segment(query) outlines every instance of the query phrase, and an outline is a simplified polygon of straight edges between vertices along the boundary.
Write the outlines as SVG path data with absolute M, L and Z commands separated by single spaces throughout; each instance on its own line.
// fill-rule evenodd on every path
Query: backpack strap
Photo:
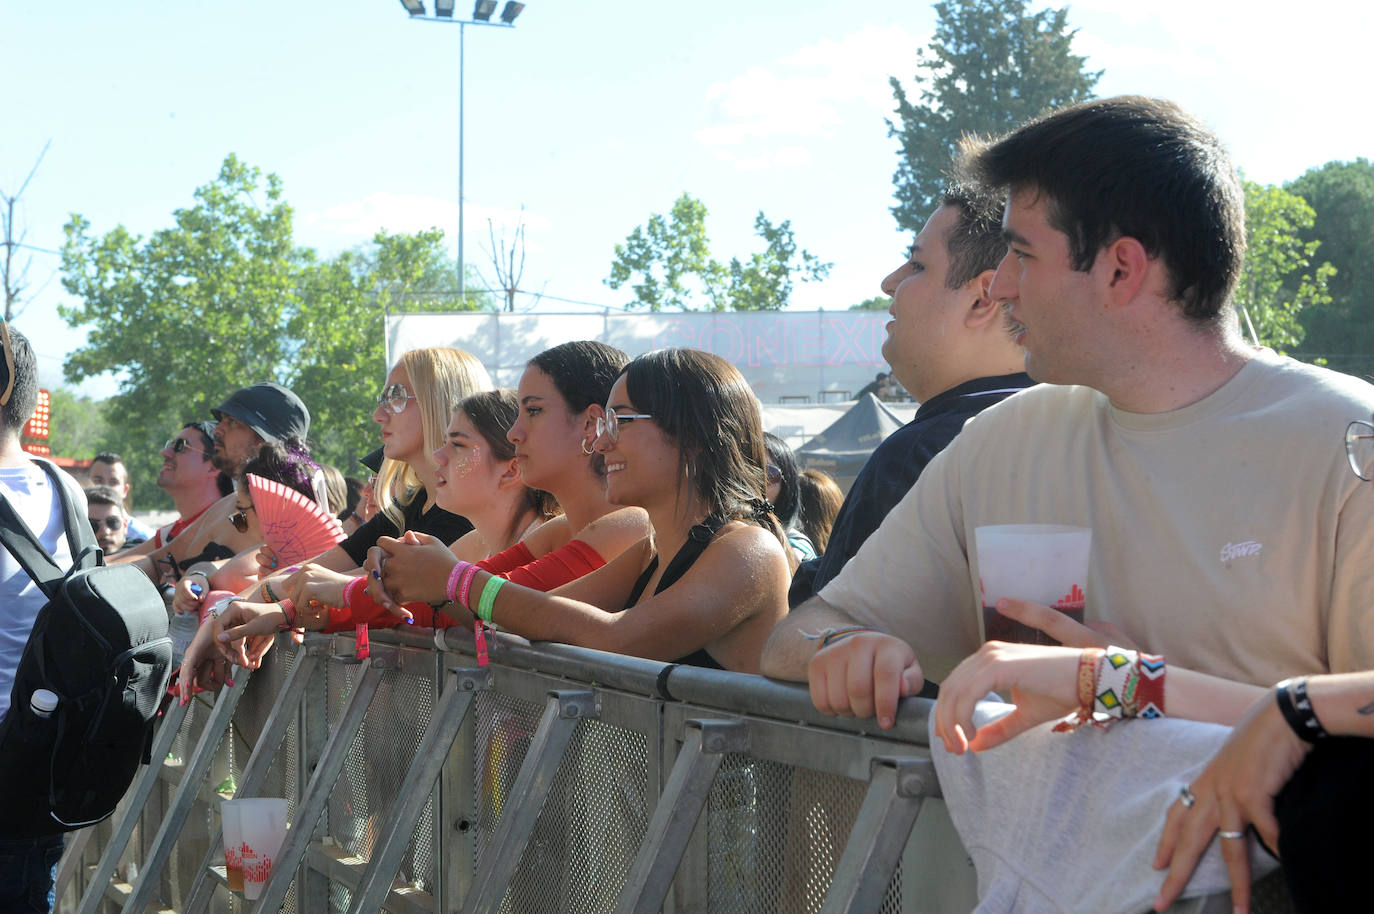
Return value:
M 0 543 L 15 559 L 27 574 L 50 600 L 56 592 L 58 584 L 67 574 L 56 563 L 14 508 L 9 499 L 0 494 Z M 63 513 L 64 524 L 75 567 L 83 563 L 88 557 L 93 538 L 88 521 L 83 522 L 76 512 L 75 505 L 57 475 L 57 470 L 45 462 L 35 461 L 45 470 L 56 489 Z
M 36 458 L 33 462 L 45 470 L 56 490 L 63 514 L 65 531 L 74 568 L 104 564 L 103 553 L 99 548 L 88 518 L 80 511 L 64 485 L 58 468 L 49 461 Z

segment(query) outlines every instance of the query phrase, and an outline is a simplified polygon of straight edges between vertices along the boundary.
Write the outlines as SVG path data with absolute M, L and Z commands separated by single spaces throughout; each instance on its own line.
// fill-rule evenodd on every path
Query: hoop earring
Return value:
M 587 441 L 584 437 L 580 442 L 581 449 L 585 456 L 593 456 L 596 452 L 594 447 L 590 447 Z

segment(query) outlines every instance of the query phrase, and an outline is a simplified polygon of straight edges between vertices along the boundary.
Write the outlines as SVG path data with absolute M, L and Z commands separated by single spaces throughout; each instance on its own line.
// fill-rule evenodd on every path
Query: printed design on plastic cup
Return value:
M 1085 609 L 1086 600 L 1084 591 L 1079 585 L 1073 584 L 1070 591 L 1053 604 L 1053 607 L 1062 610 L 1080 610 Z
M 270 876 L 273 860 L 270 856 L 257 857 L 245 846 L 245 852 L 243 860 L 243 874 L 246 882 L 265 883 Z

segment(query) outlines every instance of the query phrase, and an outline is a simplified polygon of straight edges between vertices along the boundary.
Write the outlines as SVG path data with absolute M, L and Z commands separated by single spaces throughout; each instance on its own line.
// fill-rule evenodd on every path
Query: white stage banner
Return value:
M 763 403 L 799 404 L 849 401 L 886 366 L 881 353 L 889 314 L 870 311 L 687 312 L 575 314 L 565 313 L 465 313 L 392 315 L 387 318 L 388 363 L 407 350 L 431 346 L 451 346 L 469 351 L 482 360 L 498 385 L 514 387 L 528 359 L 548 347 L 572 340 L 596 339 L 618 347 L 633 356 L 658 348 L 685 346 L 711 351 L 735 363 Z

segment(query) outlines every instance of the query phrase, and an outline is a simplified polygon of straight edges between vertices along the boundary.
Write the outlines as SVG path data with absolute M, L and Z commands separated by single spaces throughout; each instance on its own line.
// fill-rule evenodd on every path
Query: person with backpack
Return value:
M 38 392 L 36 360 L 28 339 L 7 324 L 0 324 L 0 339 L 5 353 L 0 371 L 0 495 L 9 502 L 59 565 L 69 567 L 73 558 L 66 533 L 61 502 L 50 475 L 21 448 L 21 431 L 36 408 Z M 24 838 L 0 830 L 0 911 L 49 911 L 54 901 L 52 891 L 55 868 L 63 850 L 63 834 Z M 39 611 L 49 599 L 7 550 L 0 549 L 0 720 L 8 713 L 15 673 Z M 57 475 L 84 517 L 87 499 L 76 481 L 63 472 Z

